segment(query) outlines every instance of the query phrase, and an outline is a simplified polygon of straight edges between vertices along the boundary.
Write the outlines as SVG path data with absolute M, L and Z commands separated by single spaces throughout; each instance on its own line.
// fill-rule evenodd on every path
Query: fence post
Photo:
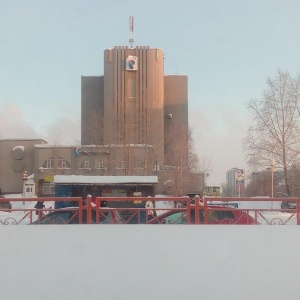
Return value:
M 300 225 L 300 219 L 299 221 L 300 216 L 300 214 L 299 216 L 300 212 L 299 209 L 300 211 L 299 202 L 299 197 L 296 202 L 296 207 L 297 221 L 297 225 Z
M 95 206 L 96 214 L 96 224 L 99 224 L 100 222 L 100 213 L 101 215 L 100 208 L 100 202 L 98 197 L 96 197 L 96 208 Z
M 204 197 L 204 204 L 203 202 L 204 206 L 204 224 L 208 224 L 208 210 L 207 201 Z
M 83 200 L 82 198 L 79 202 L 79 224 L 82 224 L 83 218 Z
M 191 202 L 190 204 L 191 200 L 190 197 L 188 197 L 187 202 L 187 224 L 191 224 L 191 218 L 190 214 L 191 210 Z
M 195 198 L 195 224 L 200 224 L 200 205 L 199 207 L 200 201 L 200 196 L 196 195 Z
M 92 218 L 92 210 L 91 203 L 92 197 L 93 196 L 89 195 L 87 197 L 87 224 L 91 224 Z

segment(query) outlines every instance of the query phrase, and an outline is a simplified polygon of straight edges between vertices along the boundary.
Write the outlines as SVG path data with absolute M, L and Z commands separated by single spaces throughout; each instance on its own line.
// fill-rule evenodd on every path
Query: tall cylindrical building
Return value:
M 104 104 L 103 108 L 104 114 L 104 144 L 134 144 L 153 145 L 154 151 L 154 160 L 159 164 L 164 164 L 164 54 L 162 50 L 158 49 L 151 49 L 145 46 L 130 48 L 126 46 L 118 46 L 104 51 Z

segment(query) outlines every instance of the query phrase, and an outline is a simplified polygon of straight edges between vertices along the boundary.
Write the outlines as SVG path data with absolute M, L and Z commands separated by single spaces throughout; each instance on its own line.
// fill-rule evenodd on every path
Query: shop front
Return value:
M 55 197 L 81 197 L 85 201 L 88 195 L 95 197 L 132 197 L 139 195 L 142 197 L 155 196 L 155 185 L 157 184 L 158 180 L 157 176 L 92 176 L 70 175 L 55 175 L 53 183 L 55 187 Z M 73 203 L 58 203 L 59 207 L 71 206 Z

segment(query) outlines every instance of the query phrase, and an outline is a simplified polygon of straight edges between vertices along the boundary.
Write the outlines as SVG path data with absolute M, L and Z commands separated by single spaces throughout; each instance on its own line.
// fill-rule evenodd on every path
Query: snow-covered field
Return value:
M 34 205 L 35 207 L 36 201 L 11 201 L 12 209 L 14 209 L 18 211 L 6 212 L 0 212 L 0 220 L 6 224 L 6 225 L 15 224 L 16 221 L 20 225 L 26 225 L 30 223 L 30 217 L 32 221 L 33 221 L 37 220 L 37 216 L 34 211 L 29 211 L 31 210 L 35 210 Z M 8 195 L 5 195 L 5 198 L 18 198 L 26 200 L 26 198 L 22 198 L 22 194 L 12 194 Z M 54 203 L 52 202 L 45 202 L 45 208 L 49 208 L 54 207 Z
M 299 226 L 219 226 L 127 225 L 52 225 L 50 226 L 2 226 L 0 231 L 1 275 L 1 299 L 17 300 L 22 299 L 38 300 L 57 299 L 89 299 L 135 300 L 146 299 L 223 299 L 237 300 L 258 299 L 299 299 L 300 289 L 297 283 L 300 278 L 300 262 L 297 258 L 300 250 Z
M 299 299 L 300 262 L 297 258 L 300 250 L 300 243 L 298 226 L 226 226 L 120 225 L 52 225 L 50 226 L 2 226 L 0 231 L 1 275 L 1 299 L 17 300 L 22 299 L 38 300 L 57 299 L 86 299 L 90 300 L 97 299 L 133 300 L 148 299 L 228 299 L 232 300 L 263 299 Z
M 259 202 L 253 201 L 247 201 L 241 202 L 237 201 L 239 209 L 252 209 L 261 210 L 257 212 L 257 218 L 258 222 L 262 225 L 297 225 L 296 211 L 289 212 L 285 212 L 281 210 L 281 202 L 277 201 L 272 202 L 268 201 L 263 201 Z M 249 214 L 255 218 L 255 212 L 250 210 Z

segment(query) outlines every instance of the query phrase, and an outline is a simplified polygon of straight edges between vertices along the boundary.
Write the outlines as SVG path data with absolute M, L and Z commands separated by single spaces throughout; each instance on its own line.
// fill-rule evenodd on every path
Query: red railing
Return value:
M 85 201 L 80 197 L 50 197 L 48 198 L 0 198 L 0 225 L 41 224 L 98 224 L 102 223 L 117 224 L 210 224 L 254 224 L 277 225 L 300 225 L 300 198 L 228 198 L 212 197 L 200 199 L 200 197 L 196 197 L 192 200 L 188 197 L 98 197 L 94 199 L 88 197 Z M 281 208 L 281 203 L 288 201 L 294 204 L 294 208 Z M 42 201 L 45 207 L 43 208 L 35 208 L 36 201 Z M 56 208 L 55 203 L 63 203 L 68 205 L 64 208 Z M 151 205 L 145 207 L 146 203 L 151 203 Z M 8 208 L 10 203 L 12 208 Z

